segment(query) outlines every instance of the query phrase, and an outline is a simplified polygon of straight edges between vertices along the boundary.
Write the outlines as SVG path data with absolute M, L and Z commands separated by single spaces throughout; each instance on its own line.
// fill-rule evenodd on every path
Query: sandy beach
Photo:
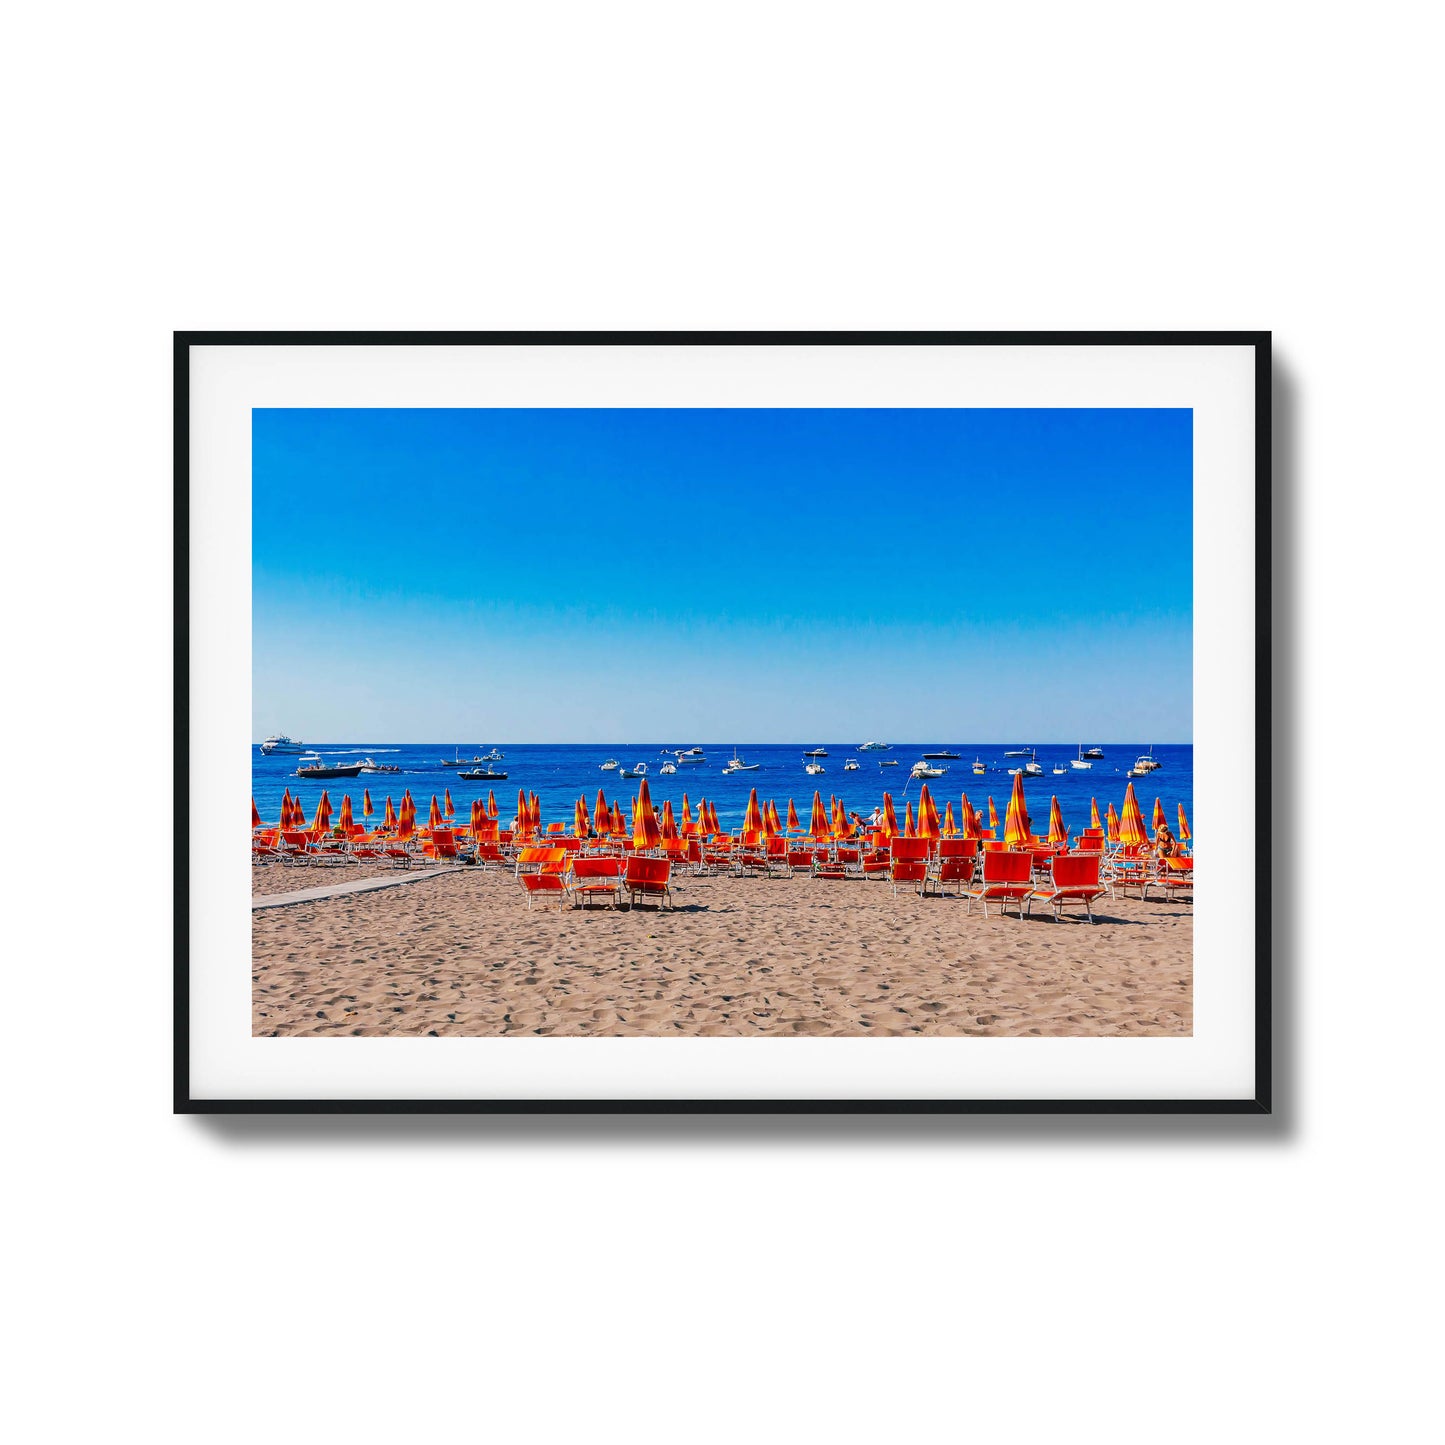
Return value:
M 1046 912 L 1025 920 L 983 914 L 953 897 L 921 899 L 877 881 L 708 877 L 678 879 L 674 910 L 527 907 L 521 888 L 508 874 L 469 869 L 399 887 L 253 912 L 253 1033 L 266 1036 L 1012 1036 L 1185 1036 L 1192 1031 L 1192 908 L 1171 900 L 1100 899 L 1095 926 L 1075 912 L 1056 925 Z M 255 869 L 254 893 L 281 892 L 356 878 L 361 870 Z

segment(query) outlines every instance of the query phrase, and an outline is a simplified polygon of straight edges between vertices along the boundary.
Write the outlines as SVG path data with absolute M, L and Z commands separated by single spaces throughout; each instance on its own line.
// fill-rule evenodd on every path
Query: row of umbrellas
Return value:
M 617 800 L 609 806 L 601 788 L 590 811 L 584 794 L 574 803 L 574 836 L 628 837 L 638 849 L 652 849 L 685 836 L 722 832 L 714 805 L 700 799 L 695 818 L 687 793 L 683 795 L 680 824 L 668 799 L 659 814 L 654 811 L 646 778 L 632 802 L 630 827 Z M 791 797 L 784 822 L 772 800 L 760 804 L 756 788 L 751 790 L 741 832 L 762 837 L 802 832 L 816 840 L 851 837 L 867 829 L 861 817 L 847 812 L 840 798 L 831 797 L 826 809 L 819 791 L 815 791 L 809 824 L 804 830 Z M 891 793 L 883 793 L 880 831 L 887 837 L 981 837 L 984 824 L 964 793 L 957 818 L 950 799 L 941 820 L 928 786 L 923 784 L 916 817 L 911 803 L 906 803 L 904 823 L 900 827 Z M 1121 814 L 1111 801 L 1101 822 L 1096 800 L 1091 799 L 1091 828 L 1104 832 L 1109 841 L 1136 847 L 1151 841 L 1131 780 L 1127 785 Z M 1030 843 L 1033 833 L 1024 793 L 1023 774 L 1016 774 L 1003 825 L 1005 843 L 1011 846 Z M 300 800 L 292 798 L 288 788 L 282 798 L 280 827 L 330 831 L 333 807 L 324 789 L 309 826 Z M 408 788 L 397 808 L 388 795 L 381 826 L 405 837 L 416 830 L 417 807 Z M 512 830 L 524 834 L 541 832 L 540 796 L 519 789 Z M 494 791 L 485 800 L 473 799 L 469 824 L 477 835 L 498 824 L 499 810 Z M 433 793 L 426 826 L 437 829 L 456 817 L 449 787 L 441 801 Z M 1052 846 L 1066 844 L 1068 835 L 1056 795 L 1051 800 L 1048 841 Z M 336 820 L 343 832 L 354 826 L 351 796 L 344 795 Z M 1154 833 L 1168 824 L 1162 800 L 1155 797 L 1152 818 Z M 1178 806 L 1179 839 L 1192 837 L 1182 802 Z M 988 797 L 988 827 L 997 831 L 1000 822 L 992 796 Z M 376 812 L 368 789 L 363 792 L 362 815 L 369 820 Z M 252 827 L 263 826 L 254 798 Z

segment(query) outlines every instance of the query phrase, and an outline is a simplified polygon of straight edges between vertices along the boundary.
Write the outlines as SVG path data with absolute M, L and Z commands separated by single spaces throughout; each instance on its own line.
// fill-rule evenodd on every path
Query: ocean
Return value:
M 366 758 L 402 768 L 403 772 L 314 781 L 296 778 L 297 755 L 265 755 L 253 744 L 253 797 L 264 822 L 275 823 L 287 787 L 311 816 L 325 787 L 336 810 L 347 793 L 360 823 L 363 789 L 369 789 L 379 822 L 388 794 L 397 802 L 409 787 L 424 822 L 433 793 L 441 801 L 450 786 L 458 822 L 468 819 L 472 799 L 494 789 L 503 822 L 513 817 L 518 788 L 540 796 L 543 822 L 571 822 L 576 798 L 585 794 L 590 814 L 601 786 L 609 803 L 620 799 L 625 818 L 639 782 L 599 768 L 610 757 L 629 768 L 645 761 L 650 794 L 658 808 L 669 798 L 679 819 L 684 791 L 694 806 L 704 796 L 716 807 L 720 823 L 729 830 L 740 827 L 751 788 L 756 787 L 761 801 L 774 800 L 784 819 L 790 797 L 806 826 L 814 790 L 841 797 L 847 809 L 867 816 L 889 790 L 901 821 L 905 802 L 917 802 L 921 785 L 908 771 L 924 752 L 954 751 L 961 757 L 932 763 L 949 771 L 928 783 L 940 815 L 964 793 L 985 816 L 990 795 L 1002 821 L 1013 781 L 1006 770 L 1027 760 L 1004 757 L 1004 751 L 1025 743 L 894 743 L 887 753 L 863 752 L 854 744 L 819 742 L 755 744 L 735 749 L 745 762 L 759 764 L 758 770 L 725 775 L 721 769 L 735 751 L 733 744 L 659 743 L 602 745 L 478 743 L 451 744 L 307 743 L 329 763 L 342 764 Z M 1057 795 L 1069 834 L 1088 826 L 1091 798 L 1096 798 L 1102 818 L 1110 801 L 1121 807 L 1129 769 L 1150 743 L 1100 743 L 1106 755 L 1085 772 L 1068 766 L 1079 745 L 1036 745 L 1045 776 L 1025 780 L 1026 800 L 1035 832 L 1047 832 L 1051 796 Z M 1162 799 L 1170 827 L 1177 828 L 1177 804 L 1182 802 L 1193 829 L 1192 745 L 1153 745 L 1153 755 L 1162 767 L 1134 784 L 1147 823 L 1156 795 Z M 506 758 L 488 766 L 508 774 L 506 782 L 464 782 L 440 763 L 458 750 L 464 759 L 485 754 L 495 746 Z M 658 770 L 678 749 L 702 745 L 707 761 L 664 776 Z M 804 750 L 825 747 L 824 774 L 814 777 L 804 772 Z M 971 771 L 976 757 L 989 769 L 982 777 Z M 843 771 L 849 757 L 857 759 L 859 771 Z M 880 767 L 879 759 L 897 760 L 898 766 Z

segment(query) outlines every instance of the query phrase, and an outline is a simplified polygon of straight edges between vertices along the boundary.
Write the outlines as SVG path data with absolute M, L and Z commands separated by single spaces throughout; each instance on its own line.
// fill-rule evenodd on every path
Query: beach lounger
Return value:
M 1001 913 L 1008 901 L 1013 901 L 1022 918 L 1024 902 L 1033 890 L 1031 853 L 1026 851 L 986 851 L 983 856 L 983 869 L 981 878 L 974 886 L 961 890 L 961 894 L 968 902 L 968 913 L 975 898 L 982 903 L 986 918 L 988 900 L 996 901 Z
M 799 869 L 811 874 L 814 861 L 814 851 L 810 848 L 802 847 L 792 844 L 788 848 L 785 854 L 789 876 Z
M 957 885 L 956 896 L 962 896 L 962 888 L 971 883 L 975 872 L 977 852 L 977 839 L 940 839 L 938 855 L 934 863 L 934 878 L 942 895 L 944 884 L 951 882 Z
M 567 857 L 566 850 L 560 847 L 531 846 L 520 849 L 517 854 L 514 869 L 514 876 L 520 878 L 531 874 L 547 872 L 560 873 Z
M 670 908 L 672 903 L 669 884 L 671 864 L 670 860 L 631 856 L 626 861 L 626 869 L 623 879 L 623 887 L 630 905 L 635 907 L 640 900 L 653 899 L 660 910 L 664 903 Z
M 527 906 L 530 911 L 534 899 L 546 900 L 551 899 L 560 905 L 567 901 L 567 893 L 565 876 L 562 872 L 553 870 L 535 872 L 522 875 L 520 880 L 527 898 Z
M 432 832 L 430 840 L 424 845 L 424 852 L 427 857 L 440 861 L 459 861 L 459 854 L 454 834 L 451 830 L 437 829 Z
M 1161 889 L 1165 897 L 1175 897 L 1193 903 L 1193 856 L 1165 856 L 1158 860 L 1158 868 L 1154 875 L 1143 883 L 1141 890 L 1141 898 L 1147 898 L 1150 889 Z
M 791 876 L 791 871 L 788 862 L 788 840 L 782 836 L 773 836 L 766 839 L 765 858 L 765 865 L 767 876 Z
M 1092 924 L 1092 902 L 1105 895 L 1107 891 L 1100 879 L 1100 857 L 1096 852 L 1056 856 L 1052 861 L 1049 883 L 1033 890 L 1029 896 L 1026 912 L 1031 912 L 1032 902 L 1037 899 L 1050 905 L 1054 911 L 1054 922 L 1059 921 L 1061 909 L 1069 903 L 1082 904 Z
M 926 891 L 929 868 L 929 840 L 925 839 L 897 837 L 893 839 L 890 848 L 890 864 L 888 876 L 896 897 L 900 883 L 916 884 L 914 890 L 921 895 Z
M 573 858 L 570 872 L 566 876 L 567 891 L 573 907 L 584 907 L 594 900 L 608 902 L 615 907 L 621 902 L 621 881 L 626 867 L 620 857 L 594 857 Z

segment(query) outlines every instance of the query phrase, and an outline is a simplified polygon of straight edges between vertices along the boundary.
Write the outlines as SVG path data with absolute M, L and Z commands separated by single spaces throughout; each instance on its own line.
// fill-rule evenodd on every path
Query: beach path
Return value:
M 253 911 L 316 901 L 334 896 L 358 893 L 393 887 L 464 870 L 456 865 L 447 867 L 415 871 L 392 871 L 380 876 L 371 876 L 344 882 L 284 893 L 258 896 L 252 898 Z

